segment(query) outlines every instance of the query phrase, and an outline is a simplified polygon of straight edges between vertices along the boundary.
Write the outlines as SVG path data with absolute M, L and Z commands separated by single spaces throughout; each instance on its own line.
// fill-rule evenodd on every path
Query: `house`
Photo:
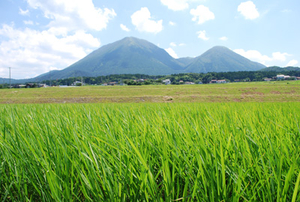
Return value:
M 185 82 L 186 85 L 192 85 L 196 83 L 190 82 Z
M 288 80 L 292 79 L 292 77 L 288 75 L 277 75 L 276 79 L 277 77 L 277 80 Z
M 284 80 L 285 75 L 277 75 L 276 79 L 277 77 L 277 80 Z
M 166 85 L 172 84 L 171 83 L 170 79 L 166 79 L 161 82 L 164 83 Z
M 262 80 L 267 81 L 271 81 L 273 79 L 271 78 L 265 78 Z
M 107 83 L 103 83 L 102 86 L 107 86 L 108 84 Z
M 39 84 L 38 87 L 44 87 L 44 88 L 48 86 L 45 84 Z
M 71 85 L 76 86 L 81 86 L 85 84 L 80 81 L 76 81 Z
M 227 81 L 225 80 L 211 80 L 210 83 L 216 83 L 220 84 L 223 83 L 227 83 Z
M 297 80 L 300 80 L 300 77 L 296 77 Z
M 226 80 L 217 80 L 216 83 L 227 83 Z
M 107 84 L 113 86 L 117 84 L 117 82 L 110 82 Z

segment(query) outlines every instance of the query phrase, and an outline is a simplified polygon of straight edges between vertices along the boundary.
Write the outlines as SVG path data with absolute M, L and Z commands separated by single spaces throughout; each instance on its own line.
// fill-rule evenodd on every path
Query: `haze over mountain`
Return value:
M 217 46 L 212 48 L 201 55 L 195 58 L 190 57 L 175 59 L 168 54 L 165 50 L 145 40 L 132 37 L 126 37 L 126 38 L 104 46 L 94 51 L 82 59 L 70 66 L 62 70 L 48 72 L 32 79 L 28 79 L 28 81 L 40 81 L 52 79 L 59 79 L 82 76 L 91 77 L 115 74 L 136 74 L 159 75 L 164 75 L 180 73 L 196 73 L 217 72 L 240 71 L 255 71 L 265 68 L 265 66 L 259 63 L 251 61 L 225 47 Z

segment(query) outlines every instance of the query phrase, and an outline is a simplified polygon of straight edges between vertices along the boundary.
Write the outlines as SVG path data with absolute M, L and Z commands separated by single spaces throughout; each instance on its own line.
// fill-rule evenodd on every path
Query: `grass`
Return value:
M 300 201 L 299 191 L 300 175 L 299 145 L 300 141 L 300 106 L 298 102 L 270 103 L 171 103 L 107 104 L 63 104 L 19 105 L 0 105 L 0 201 L 238 201 Z M 280 89 L 287 84 L 274 84 L 273 89 L 282 92 L 290 88 Z M 193 90 L 197 87 L 180 87 L 166 95 L 172 96 L 180 88 Z M 162 92 L 169 87 L 158 87 Z M 227 90 L 231 92 L 237 92 L 236 88 Z M 223 88 L 216 85 L 210 88 L 217 88 Z M 234 86 L 244 89 L 248 87 Z M 297 92 L 298 86 L 293 86 Z M 205 87 L 199 87 L 203 92 Z
M 1 95 L 0 99 L 0 103 L 4 104 L 13 103 L 98 103 L 122 103 L 145 102 L 151 103 L 154 102 L 286 102 L 291 101 L 296 102 L 300 101 L 300 81 L 283 81 L 281 82 L 261 82 L 220 84 L 200 85 L 180 85 L 176 86 L 172 85 L 128 86 L 114 86 L 110 87 L 106 86 L 89 86 L 74 88 L 51 88 L 29 89 L 10 89 L 0 90 Z

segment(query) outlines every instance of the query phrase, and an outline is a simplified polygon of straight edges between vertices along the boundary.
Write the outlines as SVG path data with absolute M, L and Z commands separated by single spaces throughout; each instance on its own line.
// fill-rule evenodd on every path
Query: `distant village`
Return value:
M 99 85 L 105 86 L 126 85 L 147 85 L 155 83 L 155 84 L 172 85 L 170 84 L 177 85 L 185 85 L 204 84 L 204 82 L 200 81 L 187 81 L 181 80 L 172 82 L 172 79 L 155 79 L 155 81 L 152 80 L 154 79 L 138 79 L 128 80 L 124 81 L 119 81 L 105 82 Z M 87 85 L 96 85 L 98 84 L 93 84 L 85 83 L 83 79 L 80 81 L 77 80 L 75 81 L 69 85 L 58 85 L 54 82 L 53 84 L 39 83 L 16 84 L 11 86 L 13 88 L 33 88 L 54 87 L 77 87 Z M 299 77 L 280 74 L 269 79 L 268 77 L 263 78 L 263 81 L 269 82 L 272 81 L 293 80 L 300 80 L 300 77 Z M 223 84 L 230 83 L 231 81 L 227 79 L 212 79 L 208 82 L 205 83 L 208 84 Z M 252 81 L 248 78 L 244 79 L 234 79 L 233 83 L 234 82 L 250 82 Z

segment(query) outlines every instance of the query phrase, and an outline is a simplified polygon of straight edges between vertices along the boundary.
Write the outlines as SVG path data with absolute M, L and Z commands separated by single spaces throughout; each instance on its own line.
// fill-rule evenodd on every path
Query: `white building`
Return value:
M 171 83 L 170 79 L 166 79 L 161 82 L 164 83 L 166 85 L 172 84 Z

